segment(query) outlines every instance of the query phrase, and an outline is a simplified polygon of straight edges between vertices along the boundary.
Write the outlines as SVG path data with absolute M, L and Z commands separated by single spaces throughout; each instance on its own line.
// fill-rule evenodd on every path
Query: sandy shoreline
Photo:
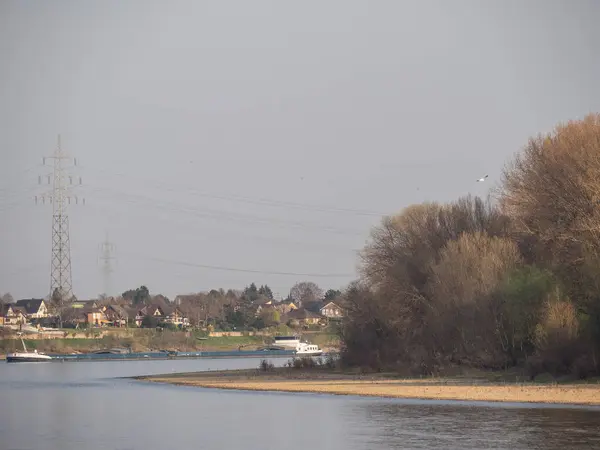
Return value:
M 452 379 L 448 378 L 436 379 L 396 379 L 377 376 L 364 376 L 329 373 L 293 373 L 287 372 L 265 373 L 254 370 L 239 371 L 203 372 L 184 374 L 136 377 L 136 379 L 147 381 L 208 388 L 243 390 L 317 393 L 341 395 L 351 395 L 392 398 L 505 402 L 549 403 L 583 405 L 600 405 L 600 384 L 551 384 L 515 383 L 510 384 L 483 382 L 479 380 Z

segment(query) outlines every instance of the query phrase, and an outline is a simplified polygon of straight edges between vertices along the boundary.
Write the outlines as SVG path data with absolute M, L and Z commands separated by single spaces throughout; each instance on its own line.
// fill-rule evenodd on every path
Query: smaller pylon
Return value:
M 114 255 L 116 248 L 114 244 L 109 241 L 108 231 L 106 234 L 105 241 L 100 244 L 99 249 L 99 261 L 103 275 L 104 287 L 103 285 L 104 292 L 104 296 L 107 297 L 110 295 L 111 287 L 110 283 L 111 279 L 111 275 L 114 270 L 113 265 L 116 261 L 116 257 Z

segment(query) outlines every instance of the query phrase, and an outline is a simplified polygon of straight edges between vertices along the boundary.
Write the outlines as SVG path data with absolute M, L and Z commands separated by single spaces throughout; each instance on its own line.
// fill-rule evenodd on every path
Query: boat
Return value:
M 52 357 L 43 353 L 38 353 L 36 349 L 32 352 L 28 351 L 24 342 L 22 338 L 21 339 L 24 351 L 22 352 L 17 351 L 6 355 L 6 362 L 44 362 L 51 361 Z
M 295 354 L 299 356 L 321 356 L 324 352 L 318 346 L 318 345 L 301 342 L 296 347 Z
M 90 353 L 97 354 L 127 354 L 132 352 L 128 349 L 120 348 L 113 348 L 109 349 L 105 349 L 97 350 Z
M 274 340 L 273 345 L 276 346 L 296 348 L 301 342 L 299 336 L 290 335 L 288 336 L 274 336 Z

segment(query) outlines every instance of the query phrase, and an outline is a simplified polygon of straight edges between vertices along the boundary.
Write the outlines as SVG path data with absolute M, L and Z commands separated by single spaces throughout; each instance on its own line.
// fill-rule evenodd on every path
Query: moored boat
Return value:
M 44 362 L 51 361 L 52 357 L 43 353 L 38 353 L 36 349 L 32 352 L 28 351 L 24 342 L 21 337 L 21 340 L 24 350 L 23 352 L 15 351 L 6 355 L 6 362 Z
M 284 336 L 274 336 L 274 340 L 273 345 L 276 346 L 285 347 L 290 348 L 290 347 L 295 349 L 301 342 L 300 337 L 293 335 L 288 335 Z
M 319 345 L 304 343 L 302 342 L 297 345 L 295 354 L 299 356 L 321 356 L 324 352 L 317 346 Z

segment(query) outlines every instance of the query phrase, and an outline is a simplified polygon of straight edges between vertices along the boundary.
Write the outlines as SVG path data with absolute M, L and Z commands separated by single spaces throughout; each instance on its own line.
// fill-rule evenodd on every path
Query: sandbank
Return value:
M 263 372 L 256 370 L 230 370 L 232 371 L 204 372 L 135 377 L 139 380 L 197 387 L 238 390 L 296 392 L 393 398 L 501 402 L 514 402 L 585 405 L 600 405 L 600 382 L 563 384 L 517 383 L 496 383 L 483 380 L 451 378 L 402 379 L 381 375 L 364 375 L 321 372 L 323 371 L 308 372 L 289 370 L 276 370 L 272 372 Z

